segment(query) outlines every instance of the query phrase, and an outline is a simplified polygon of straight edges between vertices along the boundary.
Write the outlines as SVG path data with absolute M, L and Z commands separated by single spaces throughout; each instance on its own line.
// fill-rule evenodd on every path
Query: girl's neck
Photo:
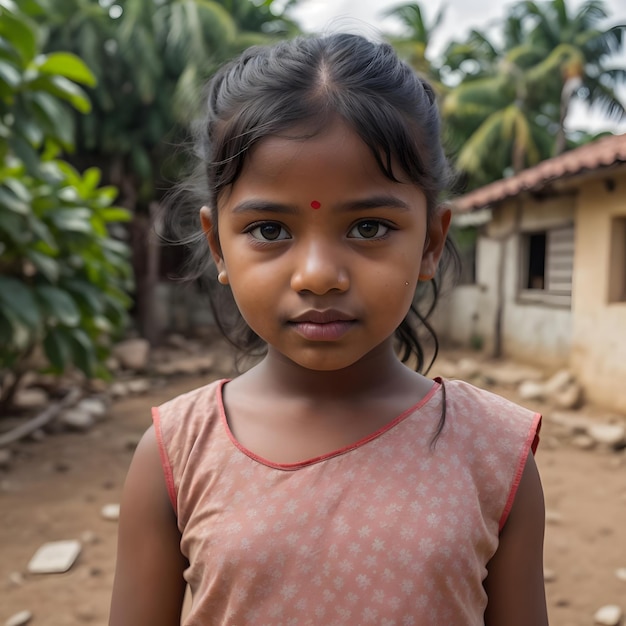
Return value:
M 393 348 L 392 340 L 389 340 L 349 367 L 339 370 L 326 371 L 312 370 L 301 366 L 269 347 L 267 356 L 260 363 L 245 374 L 253 385 L 271 394 L 279 394 L 283 397 L 312 397 L 320 401 L 327 400 L 354 399 L 383 392 L 388 393 L 405 385 L 415 385 L 415 378 L 423 378 L 405 366 L 398 358 Z

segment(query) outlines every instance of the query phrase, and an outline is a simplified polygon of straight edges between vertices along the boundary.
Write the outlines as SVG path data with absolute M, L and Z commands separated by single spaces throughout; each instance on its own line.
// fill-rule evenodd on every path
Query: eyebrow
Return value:
M 339 210 L 349 212 L 363 210 L 385 208 L 392 208 L 404 211 L 410 210 L 410 206 L 403 200 L 393 195 L 379 195 L 350 201 L 338 206 Z M 288 214 L 295 214 L 299 212 L 298 208 L 293 205 L 284 204 L 263 200 L 250 199 L 242 201 L 232 208 L 232 212 L 237 214 L 249 212 L 268 212 Z

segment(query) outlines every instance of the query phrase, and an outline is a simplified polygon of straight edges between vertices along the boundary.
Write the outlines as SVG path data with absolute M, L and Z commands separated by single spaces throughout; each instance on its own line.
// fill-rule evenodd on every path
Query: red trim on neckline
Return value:
M 423 398 L 400 414 L 390 422 L 373 433 L 361 439 L 354 443 L 322 455 L 294 463 L 277 463 L 264 458 L 256 454 L 244 446 L 236 439 L 229 426 L 223 401 L 223 387 L 230 379 L 221 380 L 216 392 L 221 422 L 229 440 L 244 454 L 253 460 L 274 469 L 290 471 L 298 470 L 346 453 L 359 448 L 382 435 L 393 428 L 407 417 L 427 404 L 441 387 L 441 378 L 435 378 L 429 391 Z

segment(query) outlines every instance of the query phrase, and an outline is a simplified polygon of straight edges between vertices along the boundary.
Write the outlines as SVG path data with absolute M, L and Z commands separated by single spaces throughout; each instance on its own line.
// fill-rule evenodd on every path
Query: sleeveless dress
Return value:
M 254 455 L 235 440 L 229 428 L 222 401 L 223 379 L 181 396 L 152 411 L 168 491 L 182 537 L 181 550 L 190 563 L 184 574 L 194 599 L 184 626 L 431 625 L 484 625 L 486 566 L 498 547 L 498 535 L 508 516 L 529 453 L 536 448 L 541 417 L 502 398 L 461 381 L 435 381 L 426 397 L 377 432 L 346 448 L 296 464 L 276 464 Z M 446 423 L 434 446 L 431 439 L 442 411 L 442 383 L 446 393 Z

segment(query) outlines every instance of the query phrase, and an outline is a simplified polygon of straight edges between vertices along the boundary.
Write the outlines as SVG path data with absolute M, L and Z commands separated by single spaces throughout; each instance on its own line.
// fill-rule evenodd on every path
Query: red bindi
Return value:
M 321 203 L 318 201 L 317 200 L 313 200 L 310 204 L 311 208 L 316 210 L 320 208 L 321 208 Z

